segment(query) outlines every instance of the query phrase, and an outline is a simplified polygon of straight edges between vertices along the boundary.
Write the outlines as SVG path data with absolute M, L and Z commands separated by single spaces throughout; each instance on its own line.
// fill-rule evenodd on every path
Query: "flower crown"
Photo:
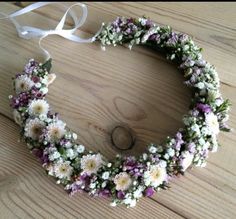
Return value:
M 16 95 L 10 96 L 11 104 L 15 121 L 20 125 L 22 137 L 33 154 L 39 158 L 47 173 L 56 178 L 58 184 L 63 184 L 70 195 L 82 190 L 93 196 L 112 197 L 111 205 L 124 204 L 128 207 L 134 207 L 141 196 L 151 197 L 155 191 L 168 188 L 170 178 L 183 173 L 192 165 L 205 167 L 209 152 L 216 152 L 218 147 L 217 136 L 220 130 L 229 131 L 225 123 L 228 119 L 229 101 L 223 99 L 219 91 L 220 83 L 215 67 L 204 60 L 201 54 L 202 49 L 196 46 L 189 35 L 173 31 L 169 26 L 161 27 L 144 17 L 138 19 L 130 18 L 117 18 L 114 22 L 104 25 L 96 40 L 101 42 L 102 46 L 128 44 L 130 49 L 135 45 L 141 45 L 150 47 L 164 54 L 166 58 L 174 62 L 184 74 L 186 85 L 191 88 L 193 93 L 188 114 L 183 116 L 183 128 L 179 129 L 175 136 L 169 137 L 161 144 L 150 144 L 146 152 L 137 157 L 117 155 L 114 161 L 107 160 L 102 154 L 89 151 L 82 145 L 77 142 L 77 135 L 70 130 L 62 120 L 60 120 L 57 113 L 53 113 L 45 98 L 48 91 L 48 87 L 57 76 L 50 73 L 51 65 L 51 58 L 43 64 L 37 62 L 32 59 L 27 63 L 22 73 L 16 75 L 13 81 Z

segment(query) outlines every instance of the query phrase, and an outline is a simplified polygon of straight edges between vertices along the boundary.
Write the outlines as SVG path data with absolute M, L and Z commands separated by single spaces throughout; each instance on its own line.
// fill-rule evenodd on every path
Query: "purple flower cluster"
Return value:
M 85 173 L 83 174 L 79 175 L 81 176 L 76 177 L 73 183 L 69 185 L 68 192 L 69 190 L 70 195 L 72 195 L 77 192 L 82 191 L 89 191 L 89 186 L 91 181 L 91 177 Z
M 176 32 L 171 32 L 171 33 L 168 40 L 167 39 L 166 45 L 171 47 L 176 46 L 177 42 L 178 44 L 178 38 L 179 40 L 178 35 Z
M 39 63 L 34 60 L 30 60 L 25 66 L 24 68 L 24 72 L 28 74 L 32 74 L 35 68 L 37 68 L 39 65 Z
M 190 153 L 194 154 L 196 150 L 196 144 L 194 142 L 190 142 L 192 143 L 187 144 L 187 149 Z
M 148 40 L 156 42 L 158 44 L 159 44 L 161 40 L 160 35 L 161 34 L 154 34 L 150 35 L 150 37 L 148 39 Z
M 200 111 L 204 113 L 208 113 L 212 112 L 212 108 L 207 104 L 199 103 L 197 103 L 196 108 Z
M 178 36 L 179 41 L 182 45 L 186 44 L 189 40 L 189 36 L 188 35 L 183 33 L 179 33 Z
M 193 61 L 192 58 L 188 57 L 189 58 L 184 59 L 182 64 L 180 66 L 181 69 L 185 69 L 191 67 L 193 67 L 195 63 L 194 59 Z
M 156 192 L 155 191 L 152 187 L 150 187 L 146 188 L 146 190 L 144 191 L 144 195 L 147 197 L 149 197 L 154 196 L 152 195 Z
M 119 17 L 113 22 L 112 21 L 112 25 L 113 31 L 117 33 L 121 33 L 122 31 L 122 34 L 126 35 L 130 35 L 134 33 L 135 33 L 138 28 L 134 23 L 134 20 L 132 18 L 125 20 Z
M 43 149 L 38 148 L 34 148 L 32 151 L 32 155 L 33 154 L 40 160 L 41 164 L 45 164 L 44 165 L 48 163 L 49 161 L 48 156 Z
M 105 198 L 107 198 L 111 196 L 111 193 L 109 189 L 101 189 L 100 191 L 99 189 L 98 196 Z
M 174 148 L 178 151 L 182 150 L 181 149 L 181 146 L 185 143 L 183 139 L 182 138 L 183 136 L 181 132 L 177 132 L 176 136 L 175 137 L 175 143 Z
M 18 109 L 19 107 L 23 107 L 27 106 L 30 100 L 31 100 L 31 96 L 29 92 L 23 92 L 18 95 L 19 96 L 13 97 L 11 99 L 10 106 L 15 109 Z
M 42 93 L 39 89 L 34 86 L 33 86 L 30 91 L 20 93 L 18 96 L 14 97 L 11 98 L 10 106 L 15 109 L 18 109 L 20 107 L 26 107 L 29 103 L 31 100 L 36 99 L 42 99 L 46 95 Z
M 41 98 L 45 97 L 45 93 L 44 95 L 39 89 L 34 86 L 33 86 L 31 90 L 31 99 L 35 99 L 33 98 L 38 99 L 43 99 Z
M 126 157 L 125 161 L 123 163 L 123 170 L 127 172 L 131 175 L 135 177 L 138 177 L 143 175 L 143 171 L 145 168 L 145 167 L 143 163 L 139 163 L 134 157 L 130 156 L 128 157 Z

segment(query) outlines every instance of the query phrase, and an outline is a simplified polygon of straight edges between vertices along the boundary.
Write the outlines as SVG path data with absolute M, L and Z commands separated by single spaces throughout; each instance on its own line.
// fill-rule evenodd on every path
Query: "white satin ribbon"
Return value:
M 19 37 L 26 39 L 36 38 L 40 38 L 39 41 L 39 45 L 40 49 L 44 52 L 46 59 L 46 60 L 50 58 L 50 55 L 48 51 L 41 46 L 41 42 L 43 38 L 47 37 L 49 35 L 58 35 L 72 41 L 79 43 L 91 43 L 95 41 L 96 40 L 96 36 L 101 32 L 102 28 L 102 26 L 100 29 L 93 37 L 86 39 L 81 38 L 73 34 L 77 29 L 83 25 L 86 20 L 88 14 L 86 5 L 82 3 L 76 3 L 70 6 L 66 11 L 57 25 L 55 29 L 49 30 L 45 30 L 29 26 L 22 26 L 13 18 L 30 12 L 41 7 L 51 4 L 60 4 L 64 6 L 65 7 L 66 6 L 62 3 L 52 2 L 38 2 L 32 4 L 9 15 L 7 15 L 4 13 L 0 12 L 0 14 L 4 15 L 5 16 L 0 18 L 1 19 L 10 19 L 15 26 L 18 33 Z M 68 14 L 70 15 L 73 20 L 75 26 L 71 29 L 63 29 L 66 19 L 66 18 Z M 80 6 L 82 9 L 82 15 L 79 20 L 76 15 L 71 9 L 76 6 Z

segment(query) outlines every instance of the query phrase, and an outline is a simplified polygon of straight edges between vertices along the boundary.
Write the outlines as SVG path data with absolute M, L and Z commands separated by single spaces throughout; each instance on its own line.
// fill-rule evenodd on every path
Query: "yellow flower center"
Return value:
M 42 106 L 38 105 L 34 107 L 34 111 L 37 113 L 41 113 L 43 109 Z
M 61 173 L 65 173 L 67 171 L 67 167 L 63 165 L 64 166 L 62 166 L 59 168 Z
M 25 83 L 22 82 L 20 85 L 20 87 L 22 90 L 25 89 L 26 85 L 25 87 Z
M 124 186 L 128 183 L 128 178 L 121 178 L 118 182 L 119 185 L 123 187 Z
M 96 162 L 94 160 L 90 160 L 88 161 L 87 161 L 86 165 L 86 169 L 90 171 L 94 169 L 96 166 Z
M 43 132 L 42 131 L 41 127 L 37 126 L 34 126 L 33 129 L 32 129 L 34 134 L 38 136 L 39 135 Z
M 60 133 L 58 129 L 59 128 L 54 128 L 51 132 L 52 137 L 56 138 L 60 138 Z
M 160 176 L 160 172 L 157 168 L 155 171 L 154 169 L 151 173 L 151 177 L 153 180 L 157 180 Z

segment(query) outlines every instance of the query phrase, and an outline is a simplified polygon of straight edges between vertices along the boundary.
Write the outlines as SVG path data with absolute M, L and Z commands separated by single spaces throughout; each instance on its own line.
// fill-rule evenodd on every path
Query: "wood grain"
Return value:
M 210 156 L 207 167 L 203 169 L 197 168 L 187 171 L 186 176 L 173 180 L 170 191 L 163 191 L 157 194 L 151 199 L 143 198 L 135 209 L 126 209 L 122 206 L 117 208 L 109 208 L 109 200 L 91 198 L 84 194 L 79 194 L 70 199 L 61 186 L 55 185 L 54 179 L 47 177 L 40 165 L 28 151 L 24 143 L 17 142 L 19 129 L 12 121 L 11 110 L 9 106 L 8 95 L 12 93 L 11 78 L 15 73 L 21 70 L 28 58 L 42 59 L 42 55 L 38 49 L 37 40 L 26 41 L 17 37 L 15 29 L 10 22 L 0 20 L 0 83 L 1 87 L 0 98 L 0 160 L 1 164 L 0 181 L 0 203 L 1 218 L 159 218 L 236 218 L 236 161 L 235 136 L 233 132 L 228 134 L 222 133 L 219 139 L 222 146 L 219 152 Z M 57 79 L 51 88 L 48 97 L 51 106 L 70 127 L 79 134 L 80 141 L 89 148 L 101 152 L 112 160 L 116 152 L 111 146 L 110 137 L 112 128 L 118 124 L 125 124 L 132 129 L 137 137 L 137 142 L 133 150 L 127 153 L 136 155 L 144 151 L 147 143 L 152 142 L 159 143 L 168 135 L 174 134 L 181 125 L 182 115 L 187 112 L 190 98 L 190 91 L 182 85 L 183 78 L 175 66 L 169 63 L 158 54 L 143 48 L 135 48 L 131 51 L 122 47 L 108 48 L 106 52 L 102 52 L 98 44 L 76 44 L 56 36 L 50 36 L 44 40 L 43 44 L 51 54 L 53 58 L 53 70 L 57 75 Z M 233 105 L 230 114 L 229 126 L 236 128 L 235 96 L 236 92 L 236 71 L 234 67 L 236 51 L 236 29 L 235 22 L 236 16 L 235 3 L 117 3 L 87 3 L 89 11 L 88 19 L 83 27 L 77 32 L 82 36 L 89 36 L 99 29 L 101 22 L 111 21 L 117 16 L 142 16 L 144 13 L 160 24 L 168 24 L 178 31 L 185 32 L 193 36 L 198 45 L 204 48 L 204 57 L 216 66 L 221 80 L 221 90 L 224 98 L 230 98 Z M 25 24 L 46 28 L 54 27 L 64 10 L 58 6 L 52 5 L 16 19 Z M 19 8 L 11 3 L 0 3 L 1 11 L 11 12 Z M 67 25 L 72 23 L 68 20 Z M 22 3 L 23 6 L 29 3 Z

